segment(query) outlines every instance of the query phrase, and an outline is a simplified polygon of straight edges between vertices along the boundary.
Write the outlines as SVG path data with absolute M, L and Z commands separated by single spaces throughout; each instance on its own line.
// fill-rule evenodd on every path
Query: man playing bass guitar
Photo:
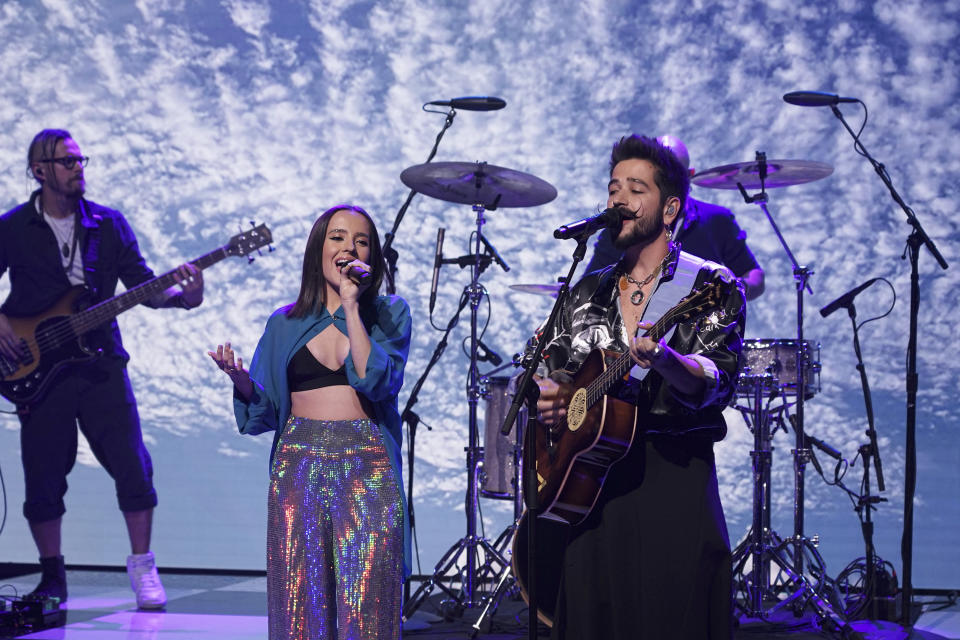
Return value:
M 745 319 L 743 291 L 726 268 L 680 251 L 671 241 L 669 227 L 684 206 L 689 186 L 688 173 L 671 151 L 650 138 L 635 135 L 619 139 L 611 154 L 607 207 L 618 210 L 622 218 L 615 242 L 625 253 L 618 263 L 582 278 L 572 289 L 539 375 L 538 418 L 560 439 L 564 428 L 579 429 L 579 421 L 566 422 L 570 398 L 579 382 L 573 378 L 593 349 L 629 352 L 634 364 L 627 378 L 612 388 L 608 394 L 635 407 L 636 426 L 624 457 L 610 467 L 595 502 L 586 505 L 590 513 L 570 527 L 557 562 L 563 564 L 551 637 L 566 639 L 729 639 L 732 635 L 731 562 L 729 541 L 718 491 L 713 444 L 724 437 L 726 426 L 721 412 L 734 394 Z M 682 321 L 657 341 L 644 335 L 666 310 L 708 281 L 720 279 L 729 285 L 710 314 L 695 320 Z
M 119 507 L 124 514 L 132 550 L 126 563 L 139 608 L 162 608 L 167 601 L 150 548 L 152 514 L 157 502 L 150 457 L 143 442 L 135 400 L 126 371 L 127 354 L 122 345 L 118 325 L 112 318 L 87 335 L 92 349 L 102 349 L 102 358 L 70 366 L 51 379 L 48 388 L 34 402 L 16 405 L 21 424 L 21 450 L 25 480 L 24 513 L 39 552 L 43 578 L 32 596 L 68 599 L 61 543 L 61 527 L 68 474 L 77 458 L 78 424 L 96 457 L 115 481 Z M 9 270 L 10 293 L 0 308 L 0 363 L 5 374 L 34 359 L 10 321 L 42 313 L 65 299 L 74 285 L 87 285 L 93 304 L 111 298 L 120 280 L 128 289 L 155 277 L 141 256 L 134 233 L 121 213 L 85 199 L 84 156 L 68 131 L 47 128 L 35 136 L 28 150 L 27 173 L 40 184 L 27 201 L 0 217 L 0 275 Z M 178 284 L 143 302 L 149 307 L 194 308 L 204 300 L 202 272 L 190 263 L 180 266 L 174 279 Z M 49 342 L 53 336 L 42 336 L 37 340 Z

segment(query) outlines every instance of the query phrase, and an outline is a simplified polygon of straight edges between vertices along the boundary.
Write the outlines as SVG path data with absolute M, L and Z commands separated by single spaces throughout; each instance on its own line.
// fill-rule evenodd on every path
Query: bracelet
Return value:
M 177 301 L 179 306 L 184 309 L 190 310 L 196 307 L 188 304 L 183 293 L 182 292 L 177 296 L 178 300 Z

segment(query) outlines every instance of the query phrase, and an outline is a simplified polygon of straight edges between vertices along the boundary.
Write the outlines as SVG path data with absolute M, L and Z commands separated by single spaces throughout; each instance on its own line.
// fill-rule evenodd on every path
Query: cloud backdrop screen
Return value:
M 477 314 L 484 344 L 506 357 L 519 350 L 549 312 L 552 298 L 516 291 L 511 284 L 550 284 L 566 272 L 575 243 L 552 239 L 553 228 L 596 212 L 605 202 L 610 146 L 624 133 L 673 134 L 685 140 L 697 170 L 766 157 L 828 163 L 834 173 L 815 182 L 769 190 L 768 215 L 733 191 L 693 187 L 692 196 L 732 208 L 766 274 L 766 292 L 748 308 L 747 338 L 786 341 L 797 337 L 798 299 L 790 251 L 812 274 L 803 300 L 804 338 L 819 346 L 820 389 L 805 405 L 805 429 L 843 454 L 844 464 L 818 453 L 824 476 L 806 465 L 805 534 L 816 535 L 831 576 L 865 552 L 853 500 L 836 482 L 859 494 L 867 423 L 849 316 L 842 310 L 823 319 L 816 310 L 870 278 L 885 277 L 856 298 L 860 337 L 873 402 L 886 488 L 874 515 L 876 552 L 900 571 L 906 435 L 906 356 L 911 299 L 906 215 L 830 109 L 789 106 L 781 95 L 794 90 L 822 90 L 859 98 L 870 110 L 861 138 L 951 267 L 943 271 L 926 248 L 919 250 L 917 465 L 913 550 L 915 587 L 956 588 L 960 565 L 956 533 L 960 525 L 960 411 L 955 400 L 960 369 L 953 307 L 960 294 L 957 259 L 960 100 L 957 2 L 719 0 L 715 2 L 389 0 L 385 2 L 342 0 L 8 0 L 0 6 L 3 81 L 0 85 L 0 187 L 4 211 L 26 200 L 34 185 L 25 173 L 26 146 L 40 128 L 68 128 L 91 161 L 86 170 L 89 198 L 126 213 L 148 262 L 159 274 L 222 245 L 252 220 L 271 227 L 276 248 L 253 261 L 232 258 L 205 270 L 206 300 L 196 311 L 134 309 L 119 319 L 159 496 L 152 543 L 161 566 L 264 569 L 268 436 L 243 437 L 235 430 L 228 382 L 204 354 L 228 339 L 248 361 L 270 312 L 296 298 L 306 236 L 317 214 L 336 202 L 353 202 L 372 212 L 382 235 L 390 230 L 409 191 L 399 180 L 401 170 L 424 162 L 446 118 L 420 109 L 428 101 L 473 95 L 501 96 L 508 106 L 494 112 L 457 111 L 434 160 L 487 163 L 533 175 L 557 187 L 558 198 L 540 207 L 498 209 L 484 214 L 483 232 L 512 270 L 486 269 Z M 419 572 L 429 574 L 444 551 L 466 534 L 467 356 L 470 327 L 465 313 L 419 393 L 414 476 Z M 444 257 L 468 255 L 478 222 L 472 207 L 416 195 L 396 230 L 397 293 L 409 301 L 416 322 L 401 408 L 443 334 L 430 326 L 428 303 L 437 228 L 445 228 Z M 129 547 L 110 480 L 82 441 L 67 497 L 63 549 L 68 563 L 121 565 Z M 729 408 L 729 435 L 716 448 L 722 496 L 732 544 L 744 537 L 752 519 L 751 435 L 741 411 Z M 0 539 L 0 561 L 35 562 L 36 552 L 23 516 L 18 420 L 0 413 L 0 461 L 9 512 Z M 793 432 L 779 428 L 772 438 L 772 525 L 783 537 L 793 534 Z M 469 281 L 469 269 L 443 266 L 433 323 L 447 326 Z M 482 534 L 495 538 L 513 519 L 510 501 L 481 498 Z M 839 108 L 855 132 L 866 115 L 858 103 Z M 481 440 L 485 418 L 497 411 L 479 399 Z

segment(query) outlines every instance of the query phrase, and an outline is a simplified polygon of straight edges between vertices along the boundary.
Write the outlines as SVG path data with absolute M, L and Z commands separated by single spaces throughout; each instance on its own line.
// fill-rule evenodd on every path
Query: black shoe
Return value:
M 26 597 L 33 599 L 58 598 L 61 603 L 67 602 L 67 586 L 66 581 L 64 559 L 62 555 L 48 558 L 40 558 L 42 573 L 40 584 Z

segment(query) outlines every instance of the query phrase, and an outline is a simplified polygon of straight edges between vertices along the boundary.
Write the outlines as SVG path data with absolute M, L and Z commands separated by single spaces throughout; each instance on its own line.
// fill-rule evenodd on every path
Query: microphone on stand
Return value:
M 481 232 L 480 239 L 485 248 L 491 255 L 493 259 L 505 272 L 509 272 L 510 268 L 493 245 L 492 245 Z
M 806 434 L 804 435 L 808 442 L 812 444 L 832 458 L 838 461 L 842 460 L 842 454 L 837 450 L 823 441 L 813 436 Z
M 810 107 L 831 106 L 841 103 L 855 103 L 860 101 L 857 98 L 843 97 L 833 94 L 815 91 L 794 91 L 784 95 L 783 100 L 788 103 L 798 106 Z
M 825 318 L 840 308 L 848 306 L 856 296 L 880 278 L 873 278 L 844 294 L 824 307 L 820 309 L 821 316 Z
M 506 105 L 506 101 L 498 97 L 486 96 L 466 96 L 443 101 L 434 101 L 426 103 L 429 105 L 450 107 L 455 109 L 477 111 L 489 111 L 503 109 Z
M 621 223 L 621 216 L 617 210 L 613 208 L 609 208 L 597 214 L 560 227 L 553 232 L 554 238 L 559 239 L 568 239 L 573 237 L 588 236 L 603 228 L 611 228 Z
M 442 254 L 442 250 L 445 228 L 439 228 L 438 231 L 435 252 L 435 259 L 434 263 L 429 303 L 429 311 L 432 315 L 435 306 L 437 291 L 439 274 L 443 259 Z
M 501 356 L 478 339 L 477 344 L 478 348 L 477 355 L 478 360 L 491 363 L 495 367 L 500 365 L 503 361 Z

